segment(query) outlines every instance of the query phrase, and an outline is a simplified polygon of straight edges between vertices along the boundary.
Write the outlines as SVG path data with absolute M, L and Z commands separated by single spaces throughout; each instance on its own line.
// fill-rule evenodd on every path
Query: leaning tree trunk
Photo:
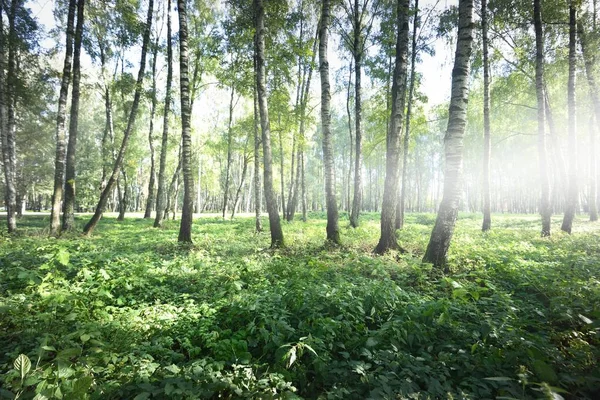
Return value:
M 378 254 L 383 254 L 390 250 L 400 250 L 397 240 L 395 227 L 397 202 L 398 197 L 400 150 L 406 94 L 408 55 L 409 27 L 409 0 L 397 0 L 397 34 L 395 64 L 392 86 L 392 102 L 390 123 L 388 128 L 386 142 L 386 171 L 381 216 L 381 235 L 374 252 Z
M 470 61 L 473 44 L 473 0 L 459 0 L 459 15 L 458 36 L 452 80 L 452 84 L 448 126 L 444 140 L 445 146 L 444 190 L 435 224 L 423 261 L 433 264 L 437 267 L 443 267 L 447 272 L 447 254 L 455 226 L 461 194 L 463 147 L 463 140 L 466 124 L 469 83 Z
M 77 6 L 77 0 L 70 0 L 67 22 L 66 35 L 66 49 L 57 111 L 56 146 L 54 184 L 54 188 L 52 200 L 51 219 L 51 235 L 58 235 L 60 232 L 60 219 L 61 205 L 65 176 L 66 146 L 65 122 L 66 120 L 66 105 L 71 76 L 75 13 Z
M 545 120 L 544 89 L 544 57 L 541 4 L 541 0 L 534 0 L 534 18 L 536 47 L 535 68 L 537 106 L 538 128 L 538 152 L 541 186 L 540 213 L 542 217 L 542 229 L 541 234 L 543 237 L 550 236 L 551 232 L 551 222 L 550 189 L 548 171 L 548 165 L 546 143 Z
M 130 111 L 127 124 L 119 151 L 115 161 L 111 175 L 101 195 L 93 216 L 84 228 L 84 234 L 88 235 L 92 233 L 101 217 L 111 192 L 115 184 L 121 169 L 130 137 L 134 127 L 143 87 L 143 83 L 145 68 L 145 64 L 150 35 L 152 21 L 154 0 L 149 0 L 147 17 L 143 37 L 143 41 L 141 53 L 140 65 L 135 89 L 133 102 Z
M 178 0 L 179 20 L 180 30 L 179 34 L 180 52 L 180 88 L 181 110 L 182 140 L 182 164 L 184 187 L 184 195 L 181 220 L 178 241 L 192 243 L 191 229 L 193 217 L 193 202 L 194 186 L 191 164 L 192 159 L 191 148 L 191 113 L 188 60 L 188 38 L 186 0 Z
M 395 225 L 396 229 L 402 229 L 404 225 L 407 189 L 408 182 L 407 180 L 408 154 L 410 138 L 410 129 L 414 92 L 416 77 L 416 67 L 417 45 L 418 36 L 417 35 L 420 23 L 419 14 L 419 0 L 415 0 L 414 9 L 411 57 L 411 71 L 409 87 L 409 92 L 407 100 L 406 126 L 405 133 L 403 140 L 402 163 L 402 170 L 400 196 L 397 207 Z
M 156 214 L 153 227 L 161 227 L 166 206 L 165 180 L 166 160 L 168 147 L 169 127 L 169 117 L 171 98 L 171 90 L 173 70 L 172 66 L 173 62 L 172 45 L 171 18 L 170 9 L 170 0 L 167 0 L 167 69 L 166 90 L 164 104 L 163 123 L 163 127 L 160 158 L 159 165 L 158 184 L 157 193 Z
M 273 186 L 272 154 L 271 147 L 271 138 L 270 125 L 267 102 L 265 55 L 265 27 L 264 22 L 265 14 L 263 0 L 254 0 L 254 6 L 256 22 L 255 48 L 256 54 L 256 75 L 257 95 L 260 114 L 262 137 L 264 168 L 264 189 L 265 199 L 269 216 L 269 220 L 271 236 L 271 248 L 284 247 L 284 238 L 279 215 L 275 192 Z
M 481 0 L 481 23 L 483 47 L 484 90 L 484 103 L 483 107 L 484 119 L 484 135 L 483 158 L 483 216 L 482 231 L 489 231 L 491 228 L 490 169 L 491 139 L 490 110 L 490 67 L 488 51 L 488 19 L 487 0 Z
M 566 208 L 561 228 L 561 230 L 570 234 L 572 230 L 572 225 L 576 210 L 578 197 L 577 178 L 577 143 L 576 120 L 576 95 L 575 93 L 577 60 L 576 47 L 576 22 L 577 18 L 576 7 L 573 0 L 571 0 L 569 6 L 569 64 L 568 87 L 568 114 L 569 150 L 569 182 Z
M 352 127 L 351 99 L 352 72 L 352 61 L 350 61 L 348 83 L 346 95 L 346 104 L 347 120 L 349 135 L 349 162 L 348 167 L 347 190 L 347 198 L 346 211 L 351 212 L 352 196 L 351 197 L 352 189 L 352 182 L 353 160 L 354 153 L 353 150 L 354 137 Z
M 149 121 L 148 141 L 150 152 L 150 172 L 148 188 L 148 195 L 145 209 L 144 218 L 151 218 L 151 213 L 155 206 L 156 197 L 155 194 L 155 177 L 156 173 L 154 141 L 153 135 L 154 127 L 154 119 L 157 103 L 156 74 L 156 67 L 158 51 L 158 38 L 157 38 L 153 48 L 152 71 L 151 107 Z
M 589 50 L 588 36 L 581 20 L 578 23 L 579 39 L 583 56 L 588 87 L 597 123 L 600 122 L 600 94 L 594 72 L 595 59 Z M 597 188 L 596 173 L 597 169 L 596 162 L 596 136 L 594 132 L 593 124 L 590 124 L 590 189 L 588 205 L 589 205 L 590 221 L 598 221 L 598 215 L 596 199 Z
M 338 213 L 337 202 L 335 192 L 335 175 L 331 128 L 331 120 L 330 101 L 331 97 L 329 77 L 328 46 L 329 27 L 331 18 L 330 0 L 323 0 L 322 5 L 319 35 L 319 66 L 321 81 L 321 118 L 323 137 L 322 148 L 323 146 L 323 158 L 325 181 L 325 190 L 327 213 L 326 240 L 336 244 L 340 244 L 340 235 L 338 223 Z
M 360 28 L 361 24 L 360 17 L 358 10 L 358 0 L 355 0 L 353 51 L 355 71 L 355 140 L 354 181 L 354 194 L 350 219 L 350 223 L 351 227 L 355 228 L 359 226 L 359 219 L 362 203 L 362 184 L 361 175 L 362 163 L 361 159 L 362 155 L 362 103 L 361 98 L 362 92 L 361 85 L 362 63 L 363 50 L 361 44 L 362 41 Z
M 72 75 L 73 81 L 71 101 L 71 110 L 68 141 L 66 157 L 65 191 L 64 198 L 63 224 L 62 229 L 68 231 L 74 229 L 74 213 L 76 190 L 76 173 L 75 169 L 79 111 L 80 89 L 81 67 L 80 57 L 83 33 L 85 0 L 78 0 L 77 5 L 77 19 L 74 42 L 73 68 Z

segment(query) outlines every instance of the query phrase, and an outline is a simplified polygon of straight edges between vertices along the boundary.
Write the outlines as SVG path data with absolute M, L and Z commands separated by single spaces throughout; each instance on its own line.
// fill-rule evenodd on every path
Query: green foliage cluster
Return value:
M 93 238 L 74 236 L 65 241 L 48 238 L 41 230 L 47 222 L 26 216 L 22 237 L 0 237 L 0 398 L 40 399 L 203 398 L 389 398 L 412 399 L 467 398 L 472 399 L 597 398 L 600 385 L 600 280 L 600 233 L 581 220 L 579 224 L 589 230 L 572 237 L 558 234 L 549 239 L 538 238 L 536 218 L 497 216 L 495 232 L 481 234 L 478 217 L 462 214 L 451 252 L 452 276 L 445 276 L 419 261 L 434 220 L 429 214 L 409 215 L 407 227 L 398 234 L 409 254 L 372 255 L 379 219 L 367 214 L 361 228 L 345 231 L 343 248 L 323 248 L 324 219 L 288 224 L 289 248 L 275 252 L 268 250 L 268 234 L 252 235 L 253 219 L 226 221 L 206 217 L 194 224 L 195 245 L 183 248 L 173 240 L 177 222 L 169 221 L 157 232 L 144 219 L 117 222 L 108 218 Z

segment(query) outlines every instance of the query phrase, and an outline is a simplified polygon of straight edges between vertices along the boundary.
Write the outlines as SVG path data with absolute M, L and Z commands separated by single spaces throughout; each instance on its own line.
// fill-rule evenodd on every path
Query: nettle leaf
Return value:
M 31 367 L 31 362 L 27 355 L 21 354 L 15 359 L 14 364 L 14 368 L 18 371 L 19 371 L 21 376 L 21 380 L 23 380 L 28 372 L 30 371 Z
M 39 393 L 32 399 L 35 400 L 47 400 L 49 399 L 45 396 Z

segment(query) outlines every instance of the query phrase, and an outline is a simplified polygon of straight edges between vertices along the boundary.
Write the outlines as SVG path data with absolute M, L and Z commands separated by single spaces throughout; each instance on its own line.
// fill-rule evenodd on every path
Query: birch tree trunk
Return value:
M 396 236 L 396 212 L 398 195 L 401 136 L 404 119 L 407 77 L 409 29 L 409 0 L 397 0 L 397 34 L 395 64 L 391 91 L 392 99 L 391 114 L 386 141 L 386 171 L 381 216 L 381 235 L 374 252 L 378 254 L 383 254 L 390 250 L 400 250 Z
M 350 223 L 351 227 L 355 228 L 359 226 L 359 217 L 362 205 L 362 181 L 361 177 L 362 161 L 362 103 L 361 99 L 362 91 L 361 86 L 363 50 L 361 32 L 361 20 L 359 11 L 359 1 L 355 0 L 354 7 L 354 35 L 353 42 L 354 46 L 353 51 L 355 71 L 355 156 L 354 165 L 355 169 L 354 174 L 354 194 L 350 219 Z
M 447 272 L 447 254 L 452 237 L 458 212 L 462 186 L 463 139 L 466 125 L 467 108 L 469 89 L 470 60 L 473 46 L 473 0 L 459 0 L 459 15 L 458 36 L 454 66 L 452 73 L 452 84 L 448 126 L 444 141 L 445 161 L 443 194 L 435 224 L 423 261 L 433 264 L 437 267 L 443 267 Z
M 3 15 L 3 4 L 0 4 L 0 127 L 3 165 L 5 182 L 5 203 L 7 214 L 7 227 L 9 234 L 16 231 L 16 166 L 15 134 L 14 119 L 14 86 L 15 74 L 14 51 L 14 41 L 10 39 L 15 36 L 15 21 L 16 1 L 12 0 L 9 14 L 9 26 L 8 33 L 9 41 L 7 46 L 2 17 Z M 7 72 L 5 75 L 6 59 L 6 52 L 8 49 L 8 65 Z
M 255 232 L 257 233 L 263 230 L 260 218 L 262 201 L 260 185 L 260 151 L 261 141 L 259 135 L 259 124 L 258 97 L 256 87 L 253 92 L 254 114 L 254 178 L 253 183 L 255 214 Z M 254 58 L 255 65 L 256 63 L 256 55 Z M 253 68 L 256 70 L 256 64 Z
M 111 175 L 101 195 L 94 214 L 90 220 L 85 226 L 83 232 L 87 235 L 91 234 L 102 216 L 105 207 L 111 192 L 115 184 L 121 169 L 130 137 L 134 127 L 142 91 L 146 58 L 150 35 L 152 21 L 154 0 L 149 0 L 147 17 L 143 35 L 143 40 L 140 59 L 140 65 L 134 94 L 134 98 L 128 118 L 127 124 L 119 151 L 115 161 Z
M 533 13 L 534 18 L 536 49 L 535 68 L 538 126 L 538 150 L 539 164 L 541 187 L 540 212 L 542 219 L 542 227 L 541 234 L 543 237 L 550 236 L 551 232 L 551 222 L 550 189 L 548 171 L 548 165 L 546 143 L 545 120 L 544 87 L 544 50 L 542 21 L 541 0 L 534 0 L 534 8 Z
M 572 226 L 578 201 L 577 172 L 577 142 L 576 119 L 576 95 L 575 91 L 576 81 L 577 56 L 576 51 L 576 24 L 577 16 L 576 7 L 573 0 L 569 1 L 569 55 L 568 94 L 568 125 L 569 139 L 568 143 L 569 151 L 569 179 L 566 208 L 561 228 L 561 230 L 570 234 L 572 231 Z
M 233 135 L 232 128 L 234 105 L 234 100 L 235 90 L 232 82 L 231 90 L 229 106 L 229 114 L 227 134 L 227 150 L 226 171 L 223 200 L 222 211 L 222 217 L 224 220 L 226 215 L 229 197 L 230 175 L 231 166 L 232 160 L 232 137 Z
M 332 243 L 340 244 L 340 236 L 338 222 L 338 213 L 337 202 L 335 192 L 335 175 L 333 150 L 331 140 L 331 119 L 330 102 L 331 96 L 330 91 L 328 53 L 328 40 L 331 16 L 330 4 L 329 0 L 322 0 L 321 17 L 319 35 L 319 66 L 321 82 L 321 120 L 323 136 L 323 158 L 325 181 L 325 190 L 327 213 L 326 240 Z
M 77 18 L 74 41 L 73 68 L 72 75 L 73 83 L 72 87 L 71 106 L 68 144 L 67 146 L 64 203 L 63 220 L 62 230 L 67 231 L 74 229 L 74 211 L 76 191 L 76 154 L 78 130 L 80 91 L 81 67 L 81 50 L 83 33 L 85 0 L 78 0 L 77 5 Z
M 402 164 L 402 171 L 400 195 L 396 212 L 396 218 L 395 225 L 396 229 L 402 229 L 404 225 L 406 203 L 407 187 L 408 183 L 407 180 L 408 154 L 410 138 L 410 128 L 412 113 L 412 109 L 416 76 L 416 67 L 417 45 L 418 36 L 417 35 L 420 23 L 419 14 L 419 0 L 415 0 L 414 7 L 412 42 L 411 55 L 411 73 L 410 78 L 407 110 L 405 135 L 403 139 Z
M 481 0 L 481 23 L 483 47 L 484 90 L 484 103 L 483 107 L 484 119 L 484 135 L 483 158 L 483 216 L 482 231 L 489 231 L 491 228 L 491 211 L 490 188 L 490 166 L 491 144 L 490 106 L 490 67 L 488 51 L 488 17 L 487 0 Z
M 66 35 L 66 47 L 65 56 L 57 109 L 56 144 L 54 187 L 52 201 L 50 235 L 60 235 L 60 220 L 61 204 L 63 196 L 63 190 L 65 178 L 66 145 L 65 123 L 66 125 L 66 106 L 69 87 L 70 86 L 72 65 L 75 13 L 77 6 L 77 0 L 70 0 L 67 20 Z
M 579 38 L 585 67 L 585 71 L 588 84 L 588 88 L 592 103 L 597 124 L 600 119 L 600 94 L 594 72 L 595 57 L 590 53 L 589 49 L 587 32 L 584 27 L 581 21 L 578 21 L 578 31 L 580 34 Z M 596 148 L 596 136 L 592 124 L 590 124 L 590 179 L 589 183 L 590 187 L 588 206 L 589 205 L 590 221 L 598 221 L 598 216 L 597 205 L 596 201 L 597 197 L 597 184 Z
M 180 88 L 181 110 L 182 140 L 182 168 L 183 174 L 184 194 L 182 212 L 178 241 L 192 243 L 191 230 L 193 216 L 193 203 L 194 187 L 193 176 L 191 166 L 192 157 L 191 128 L 191 112 L 188 59 L 188 39 L 187 16 L 187 0 L 178 0 L 179 20 L 180 68 Z
M 161 227 L 164 216 L 164 211 L 166 207 L 166 195 L 165 191 L 166 175 L 166 159 L 168 147 L 169 129 L 169 116 L 171 104 L 172 79 L 173 73 L 172 30 L 171 25 L 170 0 L 167 0 L 167 67 L 166 90 L 164 103 L 163 126 L 159 166 L 157 195 L 156 214 L 153 226 L 157 228 Z
M 144 218 L 151 218 L 151 213 L 155 206 L 156 198 L 155 188 L 156 180 L 156 170 L 155 153 L 153 133 L 154 129 L 154 119 L 157 103 L 156 74 L 156 68 L 159 42 L 158 44 L 158 37 L 154 44 L 152 62 L 152 74 L 151 105 L 149 121 L 148 141 L 150 152 L 150 163 L 151 161 L 148 188 L 148 195 L 145 209 Z
M 265 14 L 263 0 L 254 0 L 254 6 L 256 22 L 256 38 L 255 36 L 257 94 L 260 116 L 262 136 L 264 167 L 264 189 L 265 197 L 269 218 L 271 237 L 271 248 L 284 247 L 284 238 L 279 215 L 275 192 L 273 186 L 272 156 L 271 147 L 271 137 L 267 100 L 265 61 L 265 26 L 264 22 Z

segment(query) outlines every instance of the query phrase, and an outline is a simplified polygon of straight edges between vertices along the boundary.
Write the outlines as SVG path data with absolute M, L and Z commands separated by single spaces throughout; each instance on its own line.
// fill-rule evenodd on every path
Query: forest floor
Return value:
M 560 217 L 555 217 L 552 238 L 539 238 L 539 216 L 493 215 L 493 232 L 480 233 L 480 215 L 461 215 L 450 253 L 451 274 L 445 275 L 420 261 L 435 219 L 431 214 L 409 214 L 406 228 L 397 234 L 408 254 L 373 255 L 379 232 L 378 214 L 364 215 L 361 228 L 352 230 L 342 215 L 342 247 L 324 246 L 325 216 L 313 214 L 307 222 L 284 223 L 287 247 L 278 251 L 269 251 L 269 231 L 254 235 L 252 217 L 226 221 L 213 217 L 197 218 L 193 226 L 194 245 L 184 247 L 176 242 L 179 221 L 167 221 L 163 229 L 152 229 L 152 220 L 104 218 L 92 238 L 73 233 L 58 239 L 48 238 L 49 216 L 27 216 L 19 221 L 20 233 L 11 237 L 0 231 L 0 398 L 40 399 L 257 398 L 397 399 L 498 398 L 600 399 L 600 226 L 578 217 L 572 237 L 559 232 Z

